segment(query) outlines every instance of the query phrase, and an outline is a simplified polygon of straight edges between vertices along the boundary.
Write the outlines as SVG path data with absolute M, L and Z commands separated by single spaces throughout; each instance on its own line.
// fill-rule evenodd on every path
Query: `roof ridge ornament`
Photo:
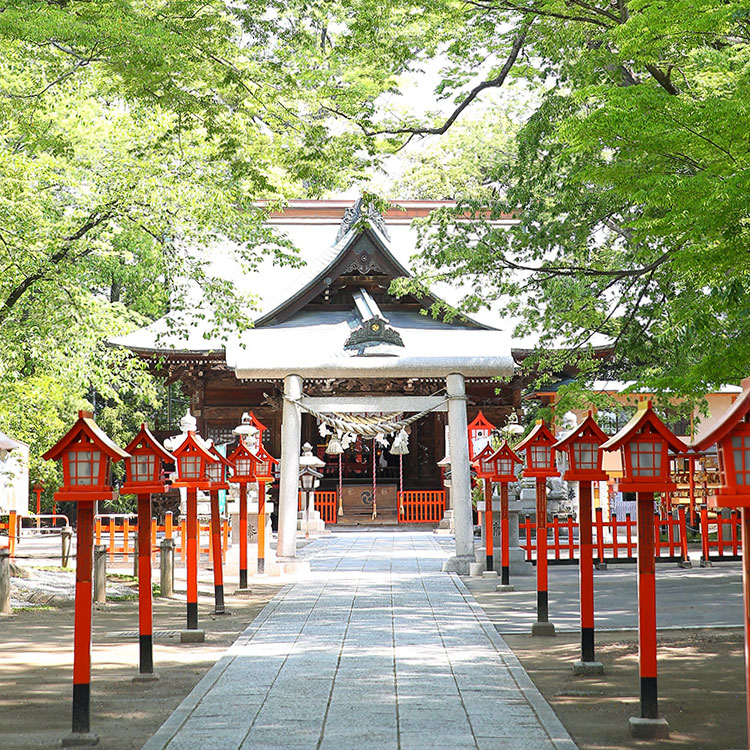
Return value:
M 375 226 L 382 235 L 390 242 L 390 237 L 387 228 L 384 217 L 376 207 L 371 203 L 365 203 L 363 197 L 359 197 L 352 206 L 345 209 L 344 215 L 336 237 L 336 244 L 351 230 L 354 229 L 359 232 L 364 230 L 368 222 Z
M 384 344 L 390 344 L 395 346 L 404 347 L 404 343 L 402 337 L 394 328 L 390 327 L 383 318 L 375 316 L 365 321 L 351 333 L 344 345 L 345 350 L 357 349 L 359 354 L 365 353 L 365 348 Z

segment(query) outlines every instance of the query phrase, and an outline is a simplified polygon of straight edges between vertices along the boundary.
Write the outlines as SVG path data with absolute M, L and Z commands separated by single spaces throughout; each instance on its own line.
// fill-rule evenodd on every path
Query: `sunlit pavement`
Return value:
M 302 554 L 311 561 L 312 575 L 285 587 L 254 621 L 145 746 L 143 750 L 219 750 L 352 750 L 359 748 L 414 750 L 528 750 L 575 749 L 572 740 L 459 578 L 441 571 L 441 563 L 452 552 L 452 540 L 426 533 L 352 532 L 323 538 L 308 546 Z
M 656 568 L 657 627 L 663 630 L 693 628 L 743 627 L 743 603 L 741 562 L 717 562 L 711 568 L 700 568 L 697 553 L 691 569 L 683 569 L 673 562 L 659 562 Z M 500 633 L 529 633 L 536 618 L 536 579 L 533 570 L 532 575 L 511 577 L 515 592 L 496 593 L 497 579 L 466 578 L 465 583 Z M 609 564 L 607 570 L 594 570 L 595 623 L 597 630 L 637 630 L 637 571 L 635 563 Z M 559 632 L 580 631 L 579 585 L 579 567 L 568 565 L 549 565 L 549 618 Z

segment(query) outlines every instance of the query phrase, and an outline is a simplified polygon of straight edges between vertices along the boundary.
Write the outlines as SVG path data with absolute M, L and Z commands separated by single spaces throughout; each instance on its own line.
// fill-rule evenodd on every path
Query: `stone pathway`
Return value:
M 442 563 L 453 547 L 432 533 L 341 533 L 318 541 L 305 550 L 311 560 L 313 575 L 283 589 L 150 740 L 142 750 L 354 750 L 360 748 L 390 750 L 575 750 L 575 744 L 457 576 L 440 572 Z

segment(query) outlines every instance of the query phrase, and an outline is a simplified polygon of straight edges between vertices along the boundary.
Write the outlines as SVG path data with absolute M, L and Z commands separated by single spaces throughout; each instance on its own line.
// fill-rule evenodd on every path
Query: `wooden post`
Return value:
M 257 573 L 260 575 L 265 574 L 265 489 L 265 482 L 259 479 L 258 484 L 258 522 Z
M 603 674 L 603 665 L 595 660 L 595 635 L 593 555 L 592 512 L 592 490 L 590 481 L 579 481 L 579 578 L 580 600 L 581 642 L 581 661 L 574 663 L 574 673 L 581 675 L 586 674 Z
M 138 514 L 138 528 L 139 532 L 137 536 L 139 616 L 139 674 L 143 680 L 155 679 L 153 667 L 152 590 L 151 539 L 148 530 L 151 517 L 151 494 L 139 494 L 137 498 Z
M 509 490 L 507 482 L 500 482 L 500 488 L 501 510 L 501 586 L 510 586 L 509 575 L 510 566 L 509 555 L 509 534 L 510 530 L 509 521 Z
M 223 576 L 221 533 L 221 521 L 219 513 L 219 505 L 218 490 L 211 489 L 210 494 L 211 524 L 211 538 L 212 542 L 211 546 L 215 596 L 215 614 L 225 614 Z
M 741 523 L 742 527 L 741 536 L 743 572 L 744 620 L 745 644 L 746 692 L 746 723 L 748 734 L 748 745 L 750 749 L 750 654 L 749 650 L 750 642 L 750 508 L 741 507 Z
M 638 545 L 637 549 L 638 565 L 638 620 L 641 717 L 655 720 L 658 716 L 656 616 L 655 570 L 654 529 L 655 525 L 653 493 L 639 493 L 637 507 Z
M 197 508 L 197 489 L 193 487 L 187 487 L 187 521 L 186 525 L 187 537 L 186 543 L 187 553 L 187 630 L 181 633 L 181 642 L 200 642 L 204 640 L 204 634 L 202 630 L 198 630 L 198 545 L 199 547 Z
M 88 735 L 90 731 L 90 687 L 91 665 L 92 590 L 93 544 L 93 526 L 94 502 L 90 500 L 78 501 L 77 514 L 76 589 L 75 594 L 73 691 L 72 731 L 73 735 Z
M 537 561 L 536 569 L 537 585 L 537 622 L 532 624 L 532 635 L 555 635 L 555 630 L 554 624 L 549 622 L 548 603 L 548 577 L 547 554 L 547 523 L 546 519 L 547 511 L 546 479 L 542 477 L 536 477 L 536 539 Z
M 15 557 L 15 552 L 17 532 L 17 511 L 12 510 L 9 512 L 8 531 L 8 543 L 10 555 L 11 558 Z
M 485 512 L 485 526 L 486 548 L 486 567 L 487 571 L 494 571 L 494 532 L 492 514 L 492 485 L 491 480 L 484 478 Z
M 239 540 L 240 544 L 239 555 L 239 590 L 246 590 L 248 586 L 247 566 L 248 547 L 247 512 L 247 483 L 241 481 L 240 485 L 239 506 Z

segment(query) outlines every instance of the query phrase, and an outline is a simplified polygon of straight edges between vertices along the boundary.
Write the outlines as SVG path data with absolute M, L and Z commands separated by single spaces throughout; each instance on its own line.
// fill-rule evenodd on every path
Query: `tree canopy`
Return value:
M 457 127 L 484 90 L 508 85 L 516 77 L 536 86 L 539 104 L 517 133 L 511 159 L 503 158 L 486 167 L 493 190 L 463 199 L 455 212 L 439 212 L 425 225 L 422 252 L 423 282 L 449 278 L 474 284 L 466 307 L 494 303 L 503 313 L 522 319 L 518 333 L 536 332 L 541 349 L 558 351 L 536 359 L 536 367 L 559 369 L 563 359 L 590 360 L 597 335 L 612 343 L 610 355 L 596 362 L 596 370 L 633 378 L 650 387 L 680 393 L 700 393 L 723 382 L 736 382 L 750 371 L 748 297 L 748 202 L 750 15 L 744 3 L 715 0 L 656 2 L 641 0 L 476 0 L 459 6 L 448 3 L 453 39 L 445 40 L 443 76 L 435 92 L 456 94 L 454 111 L 415 123 L 394 119 L 361 124 L 375 138 L 376 130 L 402 142 Z M 513 212 L 519 220 L 513 229 L 498 228 L 491 219 Z M 441 12 L 433 3 L 410 3 L 427 14 Z M 472 223 L 459 220 L 469 210 L 477 217 Z M 434 168 L 434 156 L 427 154 L 424 169 Z

